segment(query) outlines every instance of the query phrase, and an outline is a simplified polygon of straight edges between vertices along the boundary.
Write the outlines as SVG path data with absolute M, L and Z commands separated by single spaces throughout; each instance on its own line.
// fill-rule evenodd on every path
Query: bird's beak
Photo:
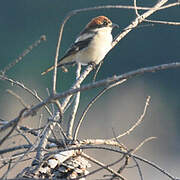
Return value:
M 119 25 L 112 23 L 111 27 L 114 28 L 119 28 Z

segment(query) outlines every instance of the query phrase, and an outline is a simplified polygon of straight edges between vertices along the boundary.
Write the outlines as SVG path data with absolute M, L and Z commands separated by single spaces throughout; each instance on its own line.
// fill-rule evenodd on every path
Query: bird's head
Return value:
M 105 16 L 99 16 L 94 18 L 86 25 L 86 26 L 84 30 L 84 32 L 91 31 L 95 31 L 102 28 L 106 28 L 107 27 L 111 29 L 111 30 L 116 27 L 120 27 L 116 24 L 112 23 L 112 21 L 108 18 Z

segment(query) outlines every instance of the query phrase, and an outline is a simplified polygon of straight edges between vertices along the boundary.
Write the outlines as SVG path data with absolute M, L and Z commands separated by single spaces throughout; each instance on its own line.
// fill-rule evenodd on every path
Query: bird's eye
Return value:
M 103 25 L 107 26 L 109 24 L 107 23 L 109 22 L 105 21 L 104 20 Z

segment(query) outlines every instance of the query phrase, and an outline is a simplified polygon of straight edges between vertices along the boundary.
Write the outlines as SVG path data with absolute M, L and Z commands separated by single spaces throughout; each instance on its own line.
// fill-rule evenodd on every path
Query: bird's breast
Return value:
M 111 33 L 110 33 L 100 32 L 102 33 L 97 33 L 89 44 L 89 46 L 78 53 L 76 57 L 76 61 L 81 63 L 83 64 L 87 64 L 91 62 L 93 62 L 97 64 L 104 59 L 105 56 L 109 51 L 111 49 L 112 37 Z

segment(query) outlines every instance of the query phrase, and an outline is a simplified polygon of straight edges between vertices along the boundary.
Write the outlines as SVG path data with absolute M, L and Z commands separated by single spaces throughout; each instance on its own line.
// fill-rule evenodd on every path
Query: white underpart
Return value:
M 94 36 L 92 40 L 89 44 L 88 47 L 83 49 L 76 54 L 75 58 L 76 62 L 78 62 L 84 65 L 89 64 L 87 63 L 94 62 L 95 64 L 99 64 L 99 62 L 103 60 L 105 56 L 109 51 L 111 48 L 111 44 L 113 39 L 111 34 L 112 28 L 110 27 L 105 27 L 95 30 L 96 34 L 93 35 Z M 86 33 L 77 39 L 76 42 L 84 40 L 87 38 L 92 37 L 92 36 L 92 34 L 90 34 Z

